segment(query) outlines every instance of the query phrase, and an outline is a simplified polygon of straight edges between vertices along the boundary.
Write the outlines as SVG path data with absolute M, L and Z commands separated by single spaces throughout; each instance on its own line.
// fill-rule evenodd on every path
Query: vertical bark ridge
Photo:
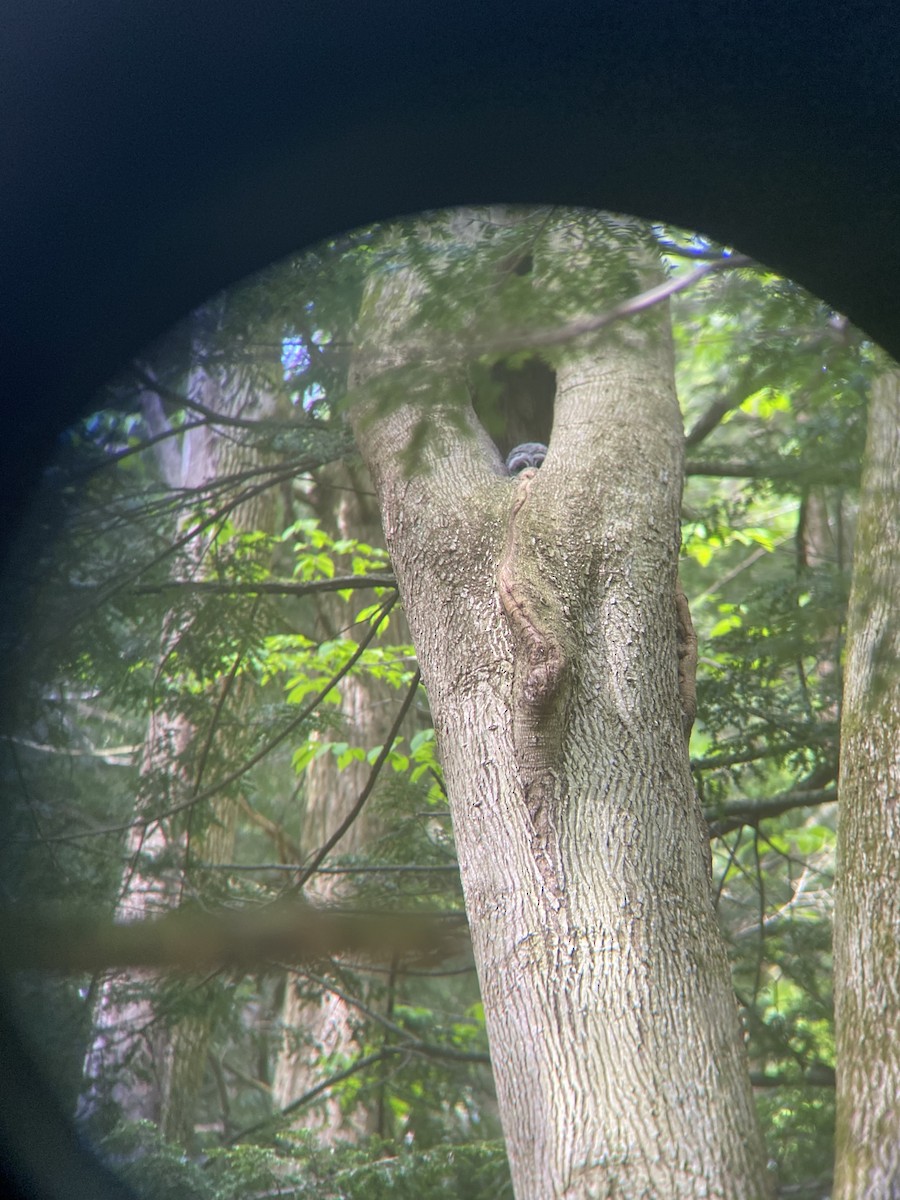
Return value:
M 835 1200 L 886 1200 L 900 1194 L 900 887 L 900 552 L 900 370 L 894 368 L 877 381 L 872 392 L 849 610 L 841 737 L 835 931 L 835 990 L 837 1069 L 837 1118 Z

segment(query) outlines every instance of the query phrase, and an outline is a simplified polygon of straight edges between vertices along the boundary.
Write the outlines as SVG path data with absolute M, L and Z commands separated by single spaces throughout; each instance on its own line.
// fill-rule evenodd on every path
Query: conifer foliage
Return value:
M 7 580 L 6 686 L 18 705 L 3 742 L 3 788 L 14 796 L 2 842 L 4 926 L 25 922 L 45 948 L 42 961 L 17 937 L 5 938 L 23 1023 L 45 1051 L 61 1093 L 103 1155 L 147 1197 L 511 1196 L 442 770 L 427 702 L 377 520 L 349 527 L 372 497 L 344 416 L 354 401 L 354 335 L 370 273 L 413 264 L 424 281 L 416 332 L 424 371 L 463 360 L 477 410 L 501 457 L 518 441 L 548 440 L 555 343 L 572 336 L 524 300 L 531 255 L 551 215 L 538 209 L 513 223 L 500 223 L 473 255 L 455 235 L 454 219 L 364 230 L 282 263 L 208 305 L 114 380 L 64 441 L 20 540 L 19 574 Z M 844 637 L 870 382 L 886 368 L 879 351 L 840 316 L 796 286 L 696 235 L 655 228 L 668 276 L 687 457 L 680 572 L 698 636 L 697 717 L 690 744 L 691 767 L 709 829 L 714 895 L 744 1023 L 754 1094 L 778 1182 L 798 1197 L 822 1195 L 833 1151 L 835 1061 L 830 954 Z M 124 952 L 110 923 L 181 915 L 186 923 Z M 313 925 L 299 943 L 279 914 L 335 904 L 352 923 L 337 931 Z M 506 299 L 468 344 L 459 344 L 457 314 L 502 285 Z M 285 1025 L 285 1014 L 328 1011 L 330 1028 Z M 601 315 L 609 308 L 591 276 L 577 305 Z M 117 1021 L 129 1029 L 123 1053 L 103 1058 Z M 351 925 L 372 915 L 396 914 L 391 929 Z M 388 376 L 378 403 L 394 403 Z

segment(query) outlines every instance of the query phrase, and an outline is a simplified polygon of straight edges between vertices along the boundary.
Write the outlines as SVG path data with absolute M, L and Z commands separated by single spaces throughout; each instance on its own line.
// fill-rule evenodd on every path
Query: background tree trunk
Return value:
M 841 735 L 837 877 L 834 951 L 837 1067 L 837 1127 L 835 1200 L 886 1200 L 900 1195 L 900 804 L 900 484 L 900 371 L 893 370 L 876 381 L 872 393 L 850 604 Z
M 356 1024 L 352 1007 L 338 992 L 327 991 L 317 998 L 305 999 L 303 973 L 288 973 L 281 1019 L 283 1034 L 273 1081 L 273 1100 L 277 1108 L 284 1108 L 321 1082 L 324 1062 L 353 1054 Z M 303 830 L 303 852 L 311 853 L 321 846 L 348 815 L 367 782 L 371 767 L 367 762 L 354 762 L 340 770 L 334 755 L 325 754 L 312 762 L 306 772 Z M 336 537 L 355 538 L 372 545 L 383 545 L 383 534 L 369 479 L 363 469 L 337 465 L 319 471 L 313 505 L 324 527 Z M 339 739 L 362 748 L 383 745 L 389 736 L 396 710 L 396 691 L 361 673 L 350 673 L 339 684 L 342 724 Z M 339 1140 L 351 1141 L 375 1130 L 375 1106 L 355 1106 L 351 1118 L 344 1114 L 337 1099 L 328 1094 L 312 1109 L 300 1109 L 296 1119 L 328 1145 Z M 336 854 L 364 854 L 382 831 L 374 810 L 378 787 L 335 849 Z M 319 598 L 319 616 L 325 638 L 335 637 L 356 619 L 358 612 L 370 602 L 371 596 L 357 594 L 349 605 L 328 594 Z M 312 904 L 348 902 L 350 889 L 341 876 L 316 875 L 306 885 L 305 894 Z M 395 612 L 391 621 L 391 642 L 409 641 L 403 618 Z
M 210 702 L 211 723 L 198 728 L 188 716 L 164 703 L 150 715 L 141 768 L 142 786 L 136 810 L 136 823 L 129 832 L 117 919 L 127 921 L 146 919 L 178 906 L 184 896 L 184 873 L 190 864 L 227 862 L 233 855 L 235 832 L 234 791 L 224 790 L 205 804 L 203 811 L 147 823 L 144 816 L 181 805 L 211 782 L 215 740 L 233 736 L 236 716 L 246 704 L 249 682 L 234 663 L 235 671 L 219 680 L 219 692 Z M 79 1111 L 87 1117 L 111 1100 L 124 1118 L 156 1122 L 167 1137 L 187 1145 L 193 1138 L 196 1101 L 205 1070 L 214 1012 L 200 990 L 192 1014 L 173 1021 L 152 995 L 153 976 L 110 977 L 101 984 L 95 1010 L 93 1040 L 85 1061 L 85 1086 Z M 169 439 L 160 443 L 159 469 L 170 488 L 188 493 L 264 465 L 264 457 L 244 431 L 203 426 L 183 435 L 180 454 Z M 275 398 L 250 372 L 193 364 L 189 376 L 189 398 L 224 418 L 261 419 L 274 414 Z M 246 501 L 236 504 L 228 515 L 238 531 L 270 530 L 275 522 L 273 492 L 252 490 Z M 218 531 L 215 526 L 186 544 L 172 569 L 183 578 L 202 578 L 207 572 L 208 540 Z M 148 390 L 144 398 L 144 416 L 154 433 L 168 427 L 159 396 Z M 162 656 L 175 652 L 185 632 L 176 613 L 166 617 Z M 203 886 L 196 868 L 190 866 L 195 886 Z M 227 731 L 223 713 L 231 712 L 232 732 Z
M 429 371 L 426 350 L 411 340 L 430 285 L 421 272 L 395 264 L 372 281 L 361 312 L 355 380 L 361 396 L 350 417 L 379 494 L 385 533 L 429 696 L 445 773 L 509 1159 L 518 1200 L 588 1197 L 764 1197 L 769 1191 L 730 976 L 710 894 L 708 837 L 690 775 L 679 697 L 675 599 L 683 445 L 666 314 L 661 307 L 556 352 L 557 387 L 550 449 L 543 468 L 511 480 L 472 410 L 466 377 L 443 360 Z M 658 263 L 640 226 L 601 215 L 563 212 L 531 240 L 533 297 L 543 320 L 572 321 L 658 282 Z M 468 212 L 420 230 L 422 243 L 476 257 L 493 218 Z M 440 311 L 469 313 L 456 344 L 490 326 L 489 303 L 505 284 L 477 290 L 478 306 L 459 305 L 458 278 L 447 286 Z

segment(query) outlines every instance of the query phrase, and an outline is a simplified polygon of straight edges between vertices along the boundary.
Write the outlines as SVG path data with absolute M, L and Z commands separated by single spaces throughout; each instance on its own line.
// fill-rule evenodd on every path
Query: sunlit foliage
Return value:
M 425 967 L 323 962 L 303 974 L 310 997 L 336 989 L 356 1006 L 353 1052 L 321 1063 L 324 1094 L 377 1113 L 378 1139 L 331 1154 L 289 1131 L 302 1114 L 274 1112 L 270 1093 L 282 983 L 278 962 L 241 977 L 177 975 L 151 985 L 159 1021 L 174 1024 L 198 1009 L 216 1013 L 209 1068 L 197 1102 L 192 1159 L 147 1128 L 100 1127 L 103 1152 L 149 1196 L 491 1196 L 510 1195 L 491 1092 L 484 1025 L 470 953 L 441 770 L 411 646 L 394 640 L 395 590 L 383 549 L 324 529 L 310 503 L 318 468 L 353 451 L 341 418 L 363 281 L 370 266 L 397 253 L 397 239 L 374 229 L 329 244 L 270 270 L 211 305 L 107 389 L 94 412 L 67 434 L 21 543 L 22 574 L 9 589 L 16 616 L 7 664 L 20 701 L 16 728 L 5 744 L 3 784 L 19 798 L 6 820 L 2 872 L 5 903 L 85 909 L 86 920 L 113 912 L 122 887 L 125 841 L 139 789 L 149 798 L 140 820 L 172 820 L 185 896 L 204 906 L 264 905 L 292 891 L 317 853 L 303 825 L 305 773 L 323 755 L 390 776 L 378 799 L 384 834 L 363 856 L 342 854 L 340 841 L 316 869 L 345 875 L 360 908 L 433 911 L 459 931 L 457 957 Z M 868 386 L 876 352 L 844 319 L 794 285 L 753 264 L 712 273 L 671 299 L 688 460 L 681 571 L 699 637 L 698 716 L 691 747 L 696 782 L 710 823 L 715 897 L 727 937 L 769 1149 L 786 1183 L 815 1179 L 830 1156 L 834 1062 L 829 972 L 841 654 Z M 425 279 L 419 331 L 443 354 L 467 355 L 473 387 L 486 387 L 501 360 L 515 367 L 528 356 L 515 341 L 565 320 L 565 306 L 549 285 L 544 308 L 525 319 L 522 277 L 548 215 L 539 211 L 528 224 L 503 225 L 477 255 L 451 221 L 440 242 L 403 240 Z M 26 978 L 20 988 L 23 1010 L 59 1067 L 60 1088 L 73 1105 L 98 979 L 67 983 Z M 350 671 L 380 681 L 400 701 L 414 687 L 417 730 L 387 748 L 352 744 L 341 721 L 337 683 Z M 268 454 L 266 470 L 221 476 L 197 493 L 168 486 L 159 456 L 202 424 Z M 223 421 L 191 397 L 188 380 L 200 362 L 277 394 L 279 416 L 265 420 Z M 194 745 L 164 767 L 198 780 L 190 801 L 174 812 L 167 779 L 139 771 L 148 713 L 180 713 L 198 733 Z M 235 862 L 205 865 L 189 849 L 214 814 L 211 802 L 222 780 L 239 781 Z M 674 279 L 723 252 L 701 238 L 664 228 L 656 231 Z M 233 513 L 263 491 L 277 493 L 278 526 L 240 532 Z M 636 281 L 585 278 L 574 310 L 597 309 Z M 323 630 L 313 601 L 325 589 L 342 599 L 347 619 Z M 254 702 L 238 709 L 229 700 L 236 678 L 246 680 Z M 148 391 L 164 415 L 164 429 L 149 417 Z M 188 551 L 202 541 L 202 572 Z

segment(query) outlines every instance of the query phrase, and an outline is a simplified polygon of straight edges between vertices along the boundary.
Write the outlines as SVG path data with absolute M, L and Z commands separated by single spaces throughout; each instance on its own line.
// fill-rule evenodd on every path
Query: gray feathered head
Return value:
M 506 464 L 511 475 L 516 475 L 528 468 L 540 468 L 547 454 L 547 446 L 541 443 L 529 442 L 515 446 L 507 455 Z

